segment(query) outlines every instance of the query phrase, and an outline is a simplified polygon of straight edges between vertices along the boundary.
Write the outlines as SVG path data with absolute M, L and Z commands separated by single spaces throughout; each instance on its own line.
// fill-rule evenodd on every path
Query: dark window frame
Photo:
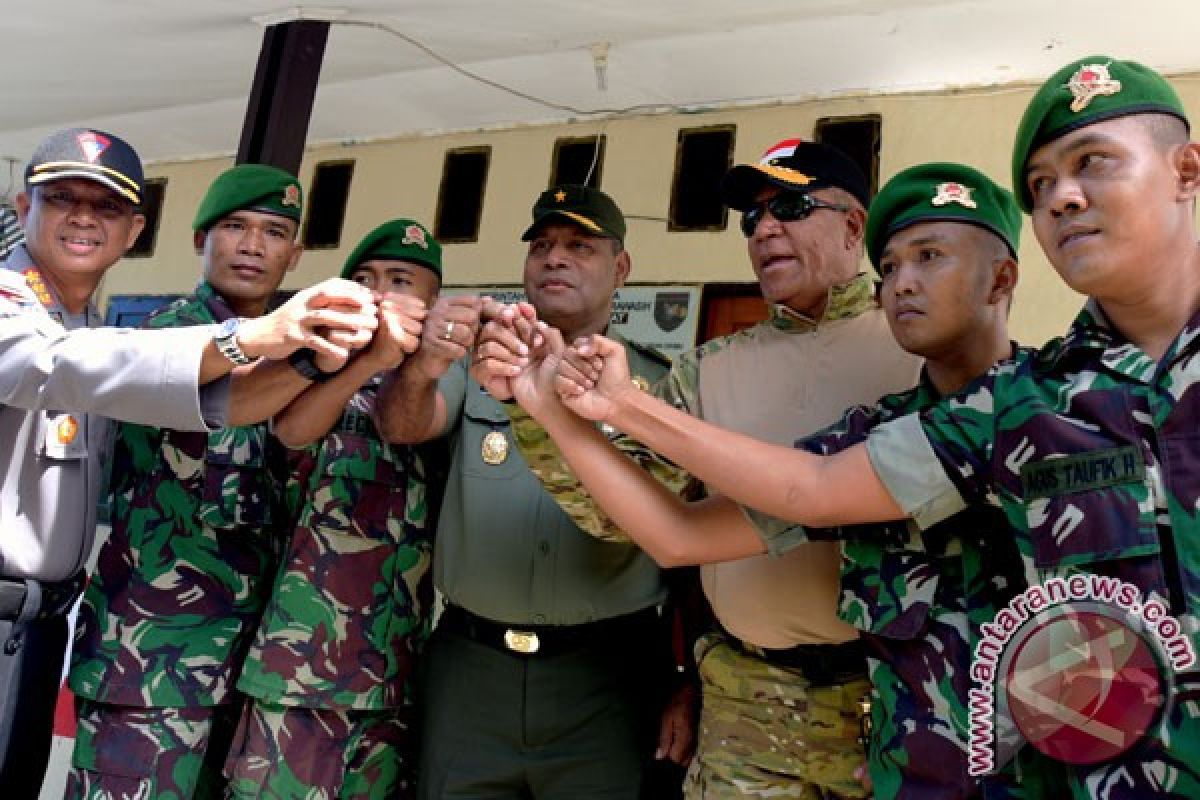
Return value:
M 493 147 L 489 145 L 474 145 L 463 147 L 451 148 L 445 151 L 441 178 L 439 184 L 437 204 L 434 219 L 434 235 L 440 244 L 456 243 L 469 243 L 478 242 L 485 202 Z M 485 156 L 485 162 L 480 183 L 478 206 L 473 223 L 473 234 L 464 236 L 446 235 L 443 229 L 443 214 L 446 207 L 447 176 L 452 157 L 463 155 L 481 155 Z
M 722 201 L 720 205 L 721 215 L 719 222 L 705 225 L 685 225 L 677 222 L 680 177 L 684 155 L 684 141 L 688 136 L 721 133 L 729 134 L 729 143 L 726 160 L 721 174 L 726 173 L 733 166 L 737 128 L 736 122 L 722 124 L 678 129 L 675 151 L 675 160 L 670 191 L 670 201 L 667 220 L 667 231 L 672 232 L 720 232 L 728 229 L 729 209 Z M 719 185 L 714 189 L 719 193 Z
M 299 239 L 306 250 L 329 250 L 338 249 L 340 245 L 356 167 L 356 159 L 337 159 L 319 162 L 315 165 L 306 203 L 304 222 Z M 349 166 L 349 174 L 346 181 L 346 191 L 341 207 L 335 235 L 332 242 L 309 243 L 310 225 L 318 193 L 323 168 Z
M 602 133 L 588 136 L 562 137 L 555 140 L 550 167 L 550 174 L 547 189 L 568 182 L 561 179 L 559 174 L 561 151 L 566 147 L 589 145 L 592 150 L 596 165 L 592 175 L 592 182 L 586 184 L 595 188 L 601 188 L 604 165 L 607 153 L 607 135 Z M 595 156 L 595 150 L 598 146 L 599 154 Z
M 157 238 L 163 217 L 163 210 L 169 177 L 155 177 L 144 180 L 143 202 L 149 197 L 150 193 L 149 188 L 153 186 L 162 187 L 157 194 L 157 207 L 153 214 L 146 214 L 144 202 L 139 212 L 146 216 L 146 226 L 140 234 L 134 244 L 124 256 L 128 258 L 153 258 L 157 244 Z M 139 251 L 137 247 L 138 242 L 142 241 L 143 237 L 148 237 L 148 242 L 145 249 Z
M 873 123 L 875 138 L 870 152 L 871 162 L 864 171 L 868 180 L 870 197 L 873 197 L 879 188 L 879 175 L 882 141 L 882 115 L 877 113 L 860 114 L 822 117 L 815 122 L 813 130 L 813 138 L 815 142 L 837 145 L 826 140 L 824 134 L 827 128 L 842 124 L 865 122 Z

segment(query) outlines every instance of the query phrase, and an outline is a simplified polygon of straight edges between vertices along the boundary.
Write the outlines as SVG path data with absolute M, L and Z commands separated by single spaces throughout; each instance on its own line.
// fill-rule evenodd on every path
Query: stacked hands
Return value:
M 380 370 L 395 368 L 412 356 L 409 367 L 436 381 L 453 363 L 472 353 L 471 376 L 499 401 L 515 400 L 536 418 L 555 412 L 561 406 L 588 420 L 607 421 L 624 391 L 634 391 L 623 347 L 597 333 L 566 346 L 559 331 L 539 319 L 529 303 L 503 304 L 489 297 L 469 296 L 443 297 L 429 309 L 418 297 L 393 294 L 382 295 L 350 280 L 334 278 L 298 292 L 269 316 L 244 320 L 237 337 L 246 354 L 278 360 L 303 347 L 313 351 L 315 364 L 325 373 L 337 372 L 353 358 L 370 359 Z
M 494 304 L 484 310 L 484 322 L 477 341 L 471 371 L 472 377 L 494 397 L 500 401 L 514 400 L 536 419 L 544 422 L 548 417 L 565 409 L 585 419 L 602 422 L 610 421 L 624 393 L 637 390 L 631 379 L 625 352 L 621 345 L 599 334 L 576 339 L 571 345 L 566 345 L 557 329 L 538 319 L 534 307 L 526 302 L 510 305 Z
M 352 357 L 370 359 L 380 370 L 396 367 L 419 346 L 426 317 L 431 313 L 421 300 L 407 295 L 381 295 L 357 283 L 340 278 L 334 278 L 298 292 L 272 313 L 262 317 L 244 320 L 238 331 L 238 340 L 244 352 L 251 357 L 281 359 L 300 349 L 311 349 L 315 365 L 323 372 L 334 373 L 344 367 Z

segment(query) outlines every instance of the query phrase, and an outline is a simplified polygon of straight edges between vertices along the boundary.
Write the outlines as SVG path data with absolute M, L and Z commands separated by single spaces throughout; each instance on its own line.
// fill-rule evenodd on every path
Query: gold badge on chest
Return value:
M 481 458 L 487 465 L 500 465 L 506 460 L 508 453 L 508 442 L 503 432 L 492 430 L 483 437 L 481 445 Z

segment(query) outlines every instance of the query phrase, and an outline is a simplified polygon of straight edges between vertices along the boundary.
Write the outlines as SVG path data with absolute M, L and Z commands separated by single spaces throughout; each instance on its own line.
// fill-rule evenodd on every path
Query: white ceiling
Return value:
M 1036 81 L 1070 59 L 1095 53 L 1133 58 L 1169 72 L 1200 70 L 1200 4 L 1189 0 L 744 0 L 343 0 L 344 20 L 382 22 L 469 70 L 538 98 L 584 110 L 634 107 L 703 107 L 862 92 L 896 92 Z M 0 44 L 0 74 L 6 75 L 0 119 L 0 155 L 23 159 L 43 135 L 65 125 L 85 124 L 110 130 L 128 138 L 148 161 L 232 153 L 236 148 L 264 28 L 252 18 L 297 8 L 279 0 L 38 0 L 6 5 Z M 331 29 L 309 136 L 310 142 L 349 141 L 408 134 L 563 120 L 580 115 L 525 100 L 457 74 L 405 40 L 380 29 L 336 24 Z M 598 90 L 591 45 L 608 42 L 607 91 Z M 328 10 L 338 0 L 317 0 Z

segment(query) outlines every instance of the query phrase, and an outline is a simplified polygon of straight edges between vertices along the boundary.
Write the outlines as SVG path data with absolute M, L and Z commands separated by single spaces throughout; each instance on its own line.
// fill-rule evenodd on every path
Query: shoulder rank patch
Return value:
M 31 292 L 23 276 L 18 273 L 0 269 L 0 316 L 13 316 L 38 307 L 38 300 Z

